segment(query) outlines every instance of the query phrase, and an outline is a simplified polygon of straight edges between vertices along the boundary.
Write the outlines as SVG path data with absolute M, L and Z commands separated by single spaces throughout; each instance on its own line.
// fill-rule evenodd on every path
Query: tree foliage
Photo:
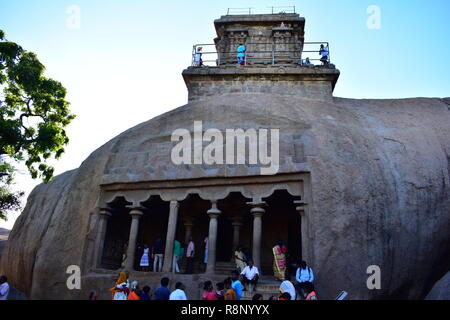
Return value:
M 65 129 L 75 116 L 70 113 L 69 104 L 66 100 L 66 90 L 61 83 L 44 76 L 45 68 L 34 53 L 25 50 L 17 44 L 6 39 L 4 32 L 0 29 L 0 173 L 3 177 L 0 181 L 1 190 L 7 190 L 12 181 L 14 170 L 13 162 L 24 162 L 33 178 L 42 178 L 44 182 L 52 181 L 54 168 L 46 162 L 52 157 L 59 159 L 69 141 Z M 0 191 L 1 200 L 10 199 L 9 203 L 14 209 L 16 203 L 14 199 L 8 197 L 11 193 Z

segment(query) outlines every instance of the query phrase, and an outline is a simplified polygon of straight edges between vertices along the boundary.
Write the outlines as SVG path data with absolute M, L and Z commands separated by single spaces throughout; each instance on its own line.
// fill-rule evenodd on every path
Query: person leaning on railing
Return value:
M 198 47 L 194 56 L 194 66 L 201 67 L 203 65 L 202 56 L 202 47 Z
M 244 65 L 245 63 L 245 57 L 246 47 L 242 43 L 238 46 L 237 50 L 238 54 L 237 55 L 238 60 L 237 64 L 240 65 Z
M 327 65 L 328 63 L 328 53 L 329 55 L 328 45 L 326 48 L 322 43 L 320 49 L 319 54 L 323 57 L 319 60 L 324 64 L 322 65 Z

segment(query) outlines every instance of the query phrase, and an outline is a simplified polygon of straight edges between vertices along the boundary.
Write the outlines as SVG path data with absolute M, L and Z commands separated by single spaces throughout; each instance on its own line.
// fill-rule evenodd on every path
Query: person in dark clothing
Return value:
M 161 279 L 161 286 L 156 289 L 154 295 L 155 296 L 155 300 L 169 300 L 170 295 L 170 291 L 168 288 L 169 283 L 169 279 L 166 277 L 165 277 Z
M 152 249 L 152 257 L 154 260 L 153 267 L 153 271 L 156 272 L 161 272 L 162 270 L 163 261 L 164 255 L 164 244 L 161 237 L 158 237 L 158 238 L 155 242 Z
M 151 300 L 150 291 L 150 287 L 148 286 L 144 286 L 142 290 L 143 291 L 141 296 L 141 300 Z

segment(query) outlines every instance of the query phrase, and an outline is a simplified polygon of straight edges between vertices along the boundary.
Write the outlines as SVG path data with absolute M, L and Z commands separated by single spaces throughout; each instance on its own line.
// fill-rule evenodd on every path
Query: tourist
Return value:
M 291 300 L 291 295 L 287 292 L 285 292 L 281 294 L 278 300 Z
M 263 296 L 260 294 L 256 294 L 252 297 L 252 301 L 258 301 L 263 300 Z
M 309 282 L 305 284 L 304 288 L 306 295 L 306 300 L 318 300 L 317 295 L 315 291 L 314 286 L 312 283 Z
M 143 287 L 142 291 L 143 291 L 141 296 L 141 300 L 151 300 L 151 297 L 150 292 L 151 288 L 147 285 Z
M 161 279 L 161 285 L 156 289 L 154 294 L 155 298 L 155 300 L 169 300 L 170 295 L 170 291 L 168 288 L 169 283 L 169 279 L 166 277 L 165 277 Z
M 238 47 L 237 50 L 238 54 L 237 55 L 238 60 L 237 64 L 240 65 L 245 65 L 245 61 L 246 53 L 245 55 L 246 50 L 246 46 L 241 43 Z
M 246 262 L 245 255 L 243 251 L 241 246 L 240 246 L 236 248 L 235 254 L 235 258 L 236 268 L 240 271 L 238 272 L 242 272 L 247 265 Z
M 243 288 L 241 281 L 239 279 L 239 273 L 236 271 L 232 271 L 232 278 L 233 282 L 232 283 L 232 287 L 236 293 L 236 299 L 239 300 L 240 300 L 242 296 Z
M 128 300 L 141 300 L 141 297 L 142 293 L 140 289 L 139 288 L 138 281 L 133 281 L 131 284 L 131 288 L 130 292 L 128 296 Z
M 216 292 L 215 292 L 217 300 L 224 300 L 224 296 L 225 292 L 224 291 L 224 283 L 222 282 L 220 282 L 216 284 Z
M 205 237 L 204 242 L 205 243 L 204 258 L 205 270 L 206 268 L 206 266 L 208 262 L 208 241 L 209 243 L 208 237 Z
M 202 55 L 202 47 L 198 47 L 194 56 L 194 66 L 199 67 L 203 66 Z
M 149 249 L 147 244 L 144 244 L 144 247 L 142 256 L 140 262 L 140 266 L 142 271 L 149 271 Z
M 244 288 L 243 291 L 247 291 L 247 284 L 251 285 L 253 291 L 256 291 L 256 289 L 259 277 L 259 273 L 258 269 L 255 265 L 254 267 L 253 261 L 249 261 L 248 264 L 241 273 L 243 277 Z
M 155 272 L 160 272 L 162 271 L 162 267 L 164 254 L 164 244 L 160 236 L 155 242 L 152 249 L 152 258 L 154 259 L 153 270 Z
M 307 57 L 305 61 L 303 63 L 304 66 L 311 66 L 312 64 L 310 61 L 309 57 Z
M 211 281 L 206 281 L 204 284 L 204 286 L 202 296 L 202 300 L 217 300 L 216 294 L 213 289 L 213 285 Z
M 192 237 L 189 237 L 189 242 L 187 248 L 186 256 L 187 262 L 186 270 L 186 274 L 192 274 L 193 268 L 193 261 L 195 253 L 195 245 Z
M 224 296 L 224 300 L 237 300 L 237 295 L 235 290 L 233 289 L 232 284 L 232 279 L 230 278 L 228 278 L 224 280 L 224 286 L 226 291 Z
M 172 265 L 172 272 L 174 273 L 178 273 L 180 272 L 179 269 L 178 261 L 181 255 L 181 244 L 178 240 L 174 240 L 173 256 Z
M 126 272 L 120 272 L 118 278 L 114 287 L 109 290 L 112 292 L 112 299 L 115 300 L 127 300 L 129 291 L 129 283 L 128 278 Z
M 95 290 L 91 291 L 89 296 L 88 299 L 89 300 L 97 300 L 97 294 Z
M 1 276 L 0 277 L 0 300 L 7 300 L 8 298 L 10 288 L 8 283 L 7 281 L 7 277 L 3 275 Z
M 185 290 L 185 286 L 181 282 L 177 282 L 175 286 L 175 290 L 170 294 L 169 299 L 170 300 L 188 300 L 184 290 Z
M 281 284 L 279 289 L 281 293 L 288 292 L 291 296 L 291 300 L 296 300 L 296 292 L 295 288 L 293 284 L 290 280 L 291 280 L 291 278 L 289 274 L 285 274 L 285 279 Z
M 278 300 L 276 296 L 271 296 L 271 298 L 270 296 L 268 300 L 271 301 Z
M 299 268 L 297 269 L 296 274 L 296 279 L 297 283 L 295 287 L 296 287 L 297 291 L 302 299 L 306 298 L 305 297 L 304 288 L 307 283 L 311 283 L 311 285 L 314 281 L 314 274 L 312 269 L 308 266 L 307 265 L 305 261 L 302 261 Z
M 328 64 L 328 53 L 329 55 L 328 45 L 326 48 L 322 43 L 320 49 L 319 54 L 322 56 L 320 60 L 324 66 Z
M 285 279 L 286 265 L 286 255 L 287 249 L 284 245 L 282 241 L 280 240 L 272 249 L 274 257 L 273 265 L 273 269 L 274 275 L 275 276 L 277 280 L 282 281 Z

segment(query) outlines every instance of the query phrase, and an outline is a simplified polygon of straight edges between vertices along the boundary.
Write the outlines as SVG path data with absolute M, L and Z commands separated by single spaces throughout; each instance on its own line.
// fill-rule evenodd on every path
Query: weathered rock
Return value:
M 208 171 L 180 168 L 170 163 L 171 133 L 179 127 L 192 131 L 193 120 L 202 120 L 205 128 L 279 128 L 283 138 L 280 146 L 281 172 L 295 171 L 295 156 L 292 145 L 294 137 L 300 137 L 304 152 L 301 157 L 311 175 L 312 198 L 310 210 L 313 264 L 321 297 L 334 298 L 340 290 L 346 290 L 352 299 L 401 298 L 423 298 L 443 270 L 437 271 L 444 261 L 448 261 L 450 246 L 450 112 L 443 99 L 360 100 L 333 98 L 328 101 L 265 93 L 251 94 L 240 93 L 220 95 L 188 104 L 130 129 L 112 140 L 93 153 L 78 169 L 59 176 L 51 184 L 38 186 L 29 197 L 26 208 L 15 224 L 1 262 L 1 272 L 7 274 L 12 284 L 33 298 L 48 299 L 55 298 L 86 299 L 86 291 L 68 290 L 66 286 L 66 268 L 70 265 L 80 265 L 84 276 L 83 287 L 104 287 L 110 282 L 88 273 L 93 263 L 93 245 L 98 220 L 95 212 L 102 183 L 144 181 L 208 175 Z M 368 291 L 366 268 L 371 265 L 381 266 L 382 290 Z
M 426 297 L 427 300 L 450 300 L 450 272 L 449 272 L 441 279 L 435 284 L 430 292 Z

